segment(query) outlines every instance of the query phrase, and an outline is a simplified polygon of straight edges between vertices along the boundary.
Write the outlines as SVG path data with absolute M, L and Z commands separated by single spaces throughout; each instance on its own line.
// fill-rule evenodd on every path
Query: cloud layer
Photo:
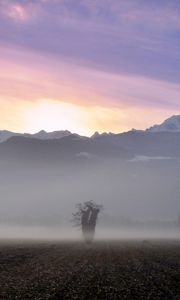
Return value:
M 178 113 L 180 109 L 179 95 L 180 67 L 179 53 L 180 49 L 180 23 L 179 19 L 180 9 L 180 1 L 172 0 L 159 1 L 131 0 L 124 1 L 114 0 L 28 0 L 1 0 L 0 5 L 0 62 L 1 66 L 0 79 L 0 101 L 2 108 L 8 102 L 12 105 L 31 102 L 35 105 L 43 100 L 71 104 L 84 113 L 84 119 L 88 118 L 86 126 L 82 121 L 82 131 L 89 133 L 95 129 L 101 130 L 120 131 L 136 126 L 143 128 L 161 120 L 172 113 Z M 15 126 L 7 119 L 6 125 L 13 129 Z M 141 116 L 141 123 L 136 117 L 137 110 Z M 149 117 L 143 118 L 144 111 L 150 113 Z M 0 127 L 5 126 L 1 120 Z M 25 130 L 24 123 L 20 127 Z

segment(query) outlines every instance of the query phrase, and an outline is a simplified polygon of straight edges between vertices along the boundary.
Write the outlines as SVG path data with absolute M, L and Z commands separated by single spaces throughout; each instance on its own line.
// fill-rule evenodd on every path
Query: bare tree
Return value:
M 83 236 L 86 242 L 92 242 L 94 237 L 96 225 L 98 217 L 99 212 L 102 210 L 102 206 L 101 205 L 97 205 L 94 201 L 90 200 L 92 201 L 88 201 L 81 204 L 81 203 L 76 205 L 77 210 L 73 215 L 73 220 L 76 226 L 80 226 L 81 227 Z

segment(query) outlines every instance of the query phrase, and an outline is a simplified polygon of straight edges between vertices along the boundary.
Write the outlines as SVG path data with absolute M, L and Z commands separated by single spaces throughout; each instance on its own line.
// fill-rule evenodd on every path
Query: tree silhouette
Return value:
M 84 236 L 85 241 L 89 243 L 93 241 L 97 221 L 99 212 L 102 210 L 102 206 L 101 205 L 97 205 L 93 200 L 78 204 L 76 206 L 77 211 L 73 214 L 73 220 L 76 226 L 80 226 L 82 230 L 83 238 Z

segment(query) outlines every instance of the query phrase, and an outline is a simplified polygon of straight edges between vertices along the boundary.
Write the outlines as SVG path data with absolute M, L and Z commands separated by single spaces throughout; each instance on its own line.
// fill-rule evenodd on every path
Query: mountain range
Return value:
M 145 130 L 132 130 L 128 132 L 116 134 L 110 133 L 104 133 L 100 134 L 97 132 L 90 137 L 86 137 L 66 131 L 59 131 L 49 132 L 41 131 L 35 134 L 19 133 L 15 133 L 7 131 L 0 131 L 0 160 L 21 160 L 66 161 L 81 161 L 88 160 L 92 161 L 106 158 L 132 160 L 138 160 L 160 159 L 180 158 L 180 116 L 173 116 L 159 125 L 155 125 Z
M 27 138 L 34 138 L 42 140 L 55 139 L 59 139 L 61 138 L 72 134 L 71 132 L 67 130 L 61 131 L 45 132 L 47 131 L 41 130 L 41 131 L 34 134 L 26 133 L 16 133 L 9 131 L 5 130 L 1 130 L 3 131 L 0 131 L 0 143 L 4 142 L 10 138 L 14 136 L 19 136 Z
M 45 140 L 60 139 L 68 136 L 73 135 L 80 138 L 84 138 L 83 137 L 77 134 L 72 133 L 68 130 L 64 130 L 49 132 L 42 130 L 34 134 L 26 133 L 17 133 L 5 130 L 0 130 L 0 143 L 4 142 L 11 138 L 15 136 L 19 136 L 27 138 Z M 177 133 L 178 131 L 180 134 L 180 115 L 176 115 L 167 119 L 161 124 L 157 125 L 153 125 L 153 126 L 145 130 L 145 132 L 151 132 L 155 133 L 160 132 L 173 132 Z M 120 134 L 108 133 L 104 132 L 104 133 L 95 132 L 91 137 L 92 138 L 97 138 L 101 136 L 109 136 L 118 135 Z M 131 131 L 139 131 L 134 129 Z M 142 132 L 144 131 L 142 130 L 138 130 Z

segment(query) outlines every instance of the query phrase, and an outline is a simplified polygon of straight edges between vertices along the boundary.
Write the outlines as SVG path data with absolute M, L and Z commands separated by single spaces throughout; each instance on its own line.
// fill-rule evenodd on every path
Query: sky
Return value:
M 0 0 L 0 130 L 9 130 L 19 132 L 36 132 L 43 129 L 49 131 L 65 129 L 85 135 L 91 135 L 94 131 L 105 132 L 121 132 L 133 129 L 144 129 L 156 123 L 160 123 L 172 115 L 180 113 L 180 0 L 28 0 Z

